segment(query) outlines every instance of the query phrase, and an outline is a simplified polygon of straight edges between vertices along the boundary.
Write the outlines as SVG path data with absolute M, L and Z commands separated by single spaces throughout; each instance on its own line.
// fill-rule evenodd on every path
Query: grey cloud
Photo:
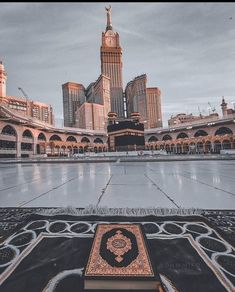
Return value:
M 113 28 L 120 33 L 120 39 L 123 50 L 123 63 L 124 85 L 131 79 L 140 74 L 146 73 L 148 77 L 148 86 L 160 86 L 162 93 L 163 114 L 165 126 L 170 115 L 184 110 L 189 112 L 198 113 L 198 105 L 207 112 L 208 100 L 219 109 L 222 94 L 231 102 L 235 100 L 235 3 L 117 3 L 111 3 L 113 10 Z M 31 98 L 52 104 L 58 117 L 62 116 L 62 95 L 61 84 L 68 81 L 82 83 L 86 86 L 97 78 L 100 73 L 100 52 L 101 34 L 106 24 L 106 13 L 104 8 L 109 2 L 98 3 L 0 3 L 0 56 L 3 60 L 8 73 L 8 95 L 19 95 L 17 87 L 22 86 Z

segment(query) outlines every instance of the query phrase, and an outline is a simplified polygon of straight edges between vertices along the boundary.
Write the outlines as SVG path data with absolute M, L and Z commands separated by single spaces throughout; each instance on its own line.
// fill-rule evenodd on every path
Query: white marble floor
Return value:
M 117 207 L 160 207 L 175 208 L 180 207 L 191 208 L 189 207 L 208 209 L 235 209 L 235 161 L 187 161 L 181 162 L 174 161 L 170 162 L 135 162 L 71 164 L 16 164 L 0 165 L 0 207 L 84 207 L 91 204 L 100 206 Z

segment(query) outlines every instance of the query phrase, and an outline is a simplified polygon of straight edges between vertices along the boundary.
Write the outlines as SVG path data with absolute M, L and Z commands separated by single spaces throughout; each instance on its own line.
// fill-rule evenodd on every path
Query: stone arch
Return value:
M 198 143 L 197 141 L 197 152 L 199 153 L 203 153 L 204 151 L 203 144 L 200 140 Z
M 207 153 L 212 151 L 212 145 L 211 141 L 206 141 L 205 144 L 205 152 Z
M 79 150 L 77 146 L 74 146 L 73 149 L 73 154 L 78 154 L 79 152 Z
M 98 152 L 102 152 L 103 151 L 102 147 L 98 147 Z
M 15 128 L 10 125 L 7 125 L 3 127 L 1 134 L 6 135 L 13 136 L 17 137 L 17 132 Z
M 54 154 L 59 156 L 60 154 L 60 146 L 59 145 L 55 145 L 54 150 Z
M 171 152 L 170 146 L 171 145 L 167 144 L 165 145 L 165 149 L 167 153 L 170 152 Z
M 28 129 L 27 129 L 23 132 L 22 137 L 25 138 L 31 138 L 32 140 L 33 136 L 32 132 Z
M 41 132 L 38 136 L 38 140 L 45 141 L 46 141 L 46 137 L 44 133 Z
M 186 133 L 182 132 L 177 135 L 177 139 L 184 138 L 188 138 L 188 135 Z
M 189 153 L 196 153 L 196 146 L 195 142 L 190 142 L 189 147 Z
M 155 136 L 151 136 L 148 140 L 148 142 L 154 142 L 158 141 L 157 137 Z
M 172 140 L 172 137 L 170 135 L 166 134 L 167 135 L 164 135 L 162 139 L 163 141 Z
M 103 143 L 102 139 L 101 139 L 97 137 L 94 141 L 94 143 L 100 144 L 104 144 Z
M 64 145 L 63 144 L 60 148 L 60 155 L 65 155 L 66 153 L 66 146 Z
M 1 132 L 1 134 L 10 136 L 14 139 L 11 139 L 11 141 L 8 141 L 8 139 L 5 140 L 4 138 L 0 139 L 0 149 L 12 150 L 16 151 L 17 149 L 17 142 L 16 144 L 17 138 L 17 132 L 15 128 L 10 125 L 5 125 L 7 126 L 4 126 Z M 14 157 L 16 156 L 16 152 L 15 154 L 10 154 L 6 156 L 12 157 Z
M 220 135 L 233 134 L 232 130 L 230 128 L 226 127 L 221 127 L 215 131 L 215 136 L 218 135 Z
M 217 141 L 214 141 L 214 152 L 216 153 L 220 153 L 220 151 L 222 147 L 221 142 L 219 140 L 215 140 Z
M 183 146 L 183 153 L 188 153 L 189 151 L 189 147 L 188 143 L 184 143 Z
M 165 146 L 164 144 L 160 144 L 160 150 L 164 150 Z
M 232 144 L 231 141 L 230 141 L 226 139 L 227 140 L 223 140 L 222 143 L 222 148 L 225 149 L 231 149 L 232 148 Z
M 83 137 L 81 140 L 81 143 L 90 143 L 90 141 L 87 137 Z
M 51 136 L 49 140 L 50 141 L 62 141 L 61 137 L 55 134 Z
M 77 140 L 73 135 L 72 137 L 71 135 L 67 137 L 66 141 L 69 142 L 77 142 Z
M 181 154 L 182 152 L 182 147 L 180 143 L 178 143 L 177 142 L 176 147 L 177 154 Z
M 194 135 L 194 137 L 207 136 L 208 136 L 208 134 L 205 130 L 199 129 L 201 130 L 196 131 Z

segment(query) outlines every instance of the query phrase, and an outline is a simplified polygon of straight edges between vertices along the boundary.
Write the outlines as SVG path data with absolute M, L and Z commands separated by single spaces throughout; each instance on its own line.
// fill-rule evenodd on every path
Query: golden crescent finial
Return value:
M 105 8 L 107 12 L 110 12 L 111 10 L 111 5 L 109 5 L 108 9 L 106 6 Z

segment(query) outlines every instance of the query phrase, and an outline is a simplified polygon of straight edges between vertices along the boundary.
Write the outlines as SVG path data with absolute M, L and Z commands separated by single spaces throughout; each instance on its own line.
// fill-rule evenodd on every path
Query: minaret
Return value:
M 102 43 L 100 52 L 101 60 L 101 74 L 102 74 L 110 78 L 110 91 L 111 111 L 117 113 L 118 117 L 124 117 L 124 109 L 123 88 L 122 65 L 122 50 L 119 43 L 119 34 L 113 31 L 112 22 L 111 10 L 111 6 L 108 7 L 110 8 L 106 8 L 107 14 L 107 20 L 106 31 L 102 33 Z
M 224 97 L 222 97 L 222 101 L 221 106 L 223 117 L 227 116 L 227 103 L 225 101 Z
M 0 98 L 2 97 L 6 97 L 6 86 L 7 74 L 4 68 L 4 66 L 1 60 L 0 62 Z

